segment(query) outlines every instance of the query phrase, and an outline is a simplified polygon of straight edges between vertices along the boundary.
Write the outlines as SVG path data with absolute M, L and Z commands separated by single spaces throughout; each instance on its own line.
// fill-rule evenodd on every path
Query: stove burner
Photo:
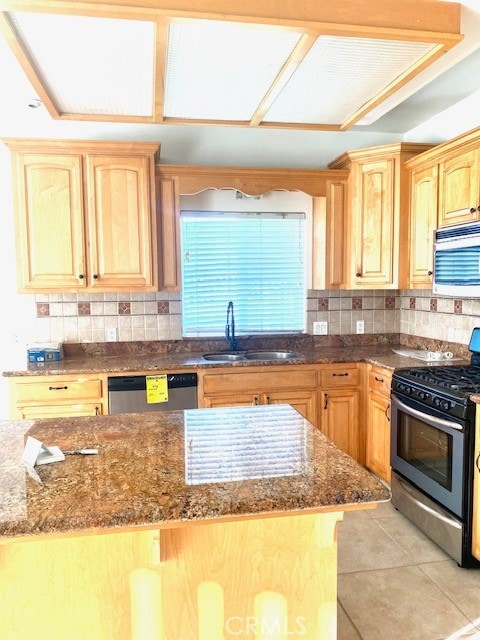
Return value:
M 471 365 L 469 366 L 460 366 L 434 367 L 426 369 L 411 369 L 408 373 L 413 377 L 429 383 L 441 388 L 447 389 L 467 395 L 480 392 L 480 367 Z

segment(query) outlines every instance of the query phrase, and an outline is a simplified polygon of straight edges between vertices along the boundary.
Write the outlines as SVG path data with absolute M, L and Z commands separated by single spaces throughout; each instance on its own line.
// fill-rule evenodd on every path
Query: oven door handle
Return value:
M 463 427 L 459 424 L 436 417 L 417 410 L 407 405 L 400 400 L 399 400 L 397 396 L 393 395 L 392 394 L 392 398 L 397 405 L 408 414 L 412 415 L 439 427 L 449 428 L 460 431 L 463 431 Z

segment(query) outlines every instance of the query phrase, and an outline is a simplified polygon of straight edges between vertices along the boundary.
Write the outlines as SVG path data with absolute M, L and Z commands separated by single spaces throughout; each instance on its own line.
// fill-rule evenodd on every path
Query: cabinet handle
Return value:
M 389 413 L 391 408 L 390 403 L 385 410 L 385 416 L 389 423 L 391 419 Z
M 480 452 L 478 456 L 477 455 L 476 461 L 475 463 L 478 471 L 480 472 Z
M 266 398 L 266 404 L 270 404 L 270 396 L 267 395 Z
M 328 394 L 325 393 L 324 404 L 324 409 L 327 409 L 328 401 Z
M 96 416 L 100 415 L 99 407 L 97 406 L 95 406 L 95 414 Z
M 333 373 L 333 377 L 348 377 L 349 373 L 347 372 L 345 373 Z
M 85 278 L 85 275 L 83 274 L 79 274 L 78 276 L 78 280 L 79 279 L 81 280 Z
M 57 387 L 49 386 L 49 390 L 67 390 L 68 388 L 68 386 Z
M 259 400 L 258 396 L 254 396 L 253 399 L 252 405 L 253 403 L 253 405 L 257 405 L 259 404 Z
M 379 378 L 376 376 L 374 377 L 375 381 L 383 383 L 384 381 L 384 379 Z

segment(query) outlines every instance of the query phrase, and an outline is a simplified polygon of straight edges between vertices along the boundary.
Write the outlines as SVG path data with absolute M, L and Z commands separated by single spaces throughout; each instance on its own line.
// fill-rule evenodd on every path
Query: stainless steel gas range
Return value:
M 480 393 L 480 327 L 472 331 L 469 348 L 472 353 L 470 366 L 449 365 L 421 367 L 396 371 L 392 378 L 391 456 L 392 476 L 392 503 L 463 567 L 479 567 L 480 561 L 472 555 L 472 525 L 473 479 L 475 471 L 474 446 L 476 406 L 470 398 L 473 393 Z

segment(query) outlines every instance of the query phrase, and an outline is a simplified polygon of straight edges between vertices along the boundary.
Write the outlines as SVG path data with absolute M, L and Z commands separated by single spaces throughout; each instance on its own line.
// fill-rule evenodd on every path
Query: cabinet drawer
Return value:
M 47 402 L 71 401 L 73 400 L 102 398 L 102 381 L 99 379 L 67 379 L 60 376 L 58 378 L 25 383 L 17 383 L 15 386 L 16 400 L 17 404 Z
M 357 367 L 339 365 L 331 368 L 325 369 L 320 372 L 320 388 L 355 387 L 360 384 L 360 375 Z
M 315 370 L 296 370 L 287 366 L 282 372 L 276 371 L 269 372 L 245 373 L 206 374 L 204 377 L 204 394 L 232 392 L 242 392 L 251 391 L 253 392 L 287 390 L 297 388 L 301 389 L 308 388 L 315 388 L 317 379 Z
M 373 368 L 369 373 L 369 390 L 377 393 L 386 397 L 390 397 L 391 379 L 392 375 L 391 372 L 381 369 L 377 368 Z

